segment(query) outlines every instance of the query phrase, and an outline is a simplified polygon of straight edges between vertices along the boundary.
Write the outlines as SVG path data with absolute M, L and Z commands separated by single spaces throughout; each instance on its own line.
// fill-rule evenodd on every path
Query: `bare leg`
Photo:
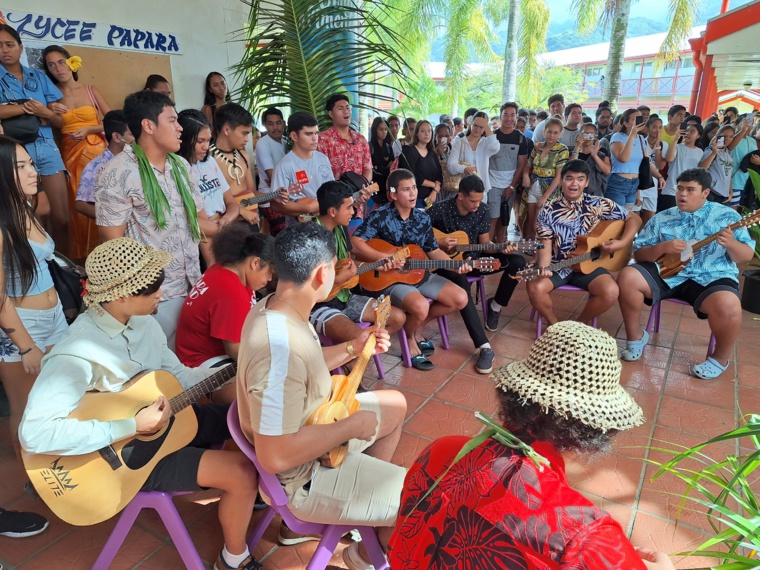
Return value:
M 535 239 L 536 232 L 537 204 L 535 203 L 528 203 L 528 213 L 526 223 L 523 229 L 523 237 L 526 239 Z
M 602 314 L 617 302 L 619 293 L 618 285 L 613 277 L 607 273 L 596 278 L 588 286 L 589 298 L 582 312 L 578 317 L 578 321 L 584 323 L 590 323 L 592 319 Z
M 619 296 L 618 300 L 624 320 L 627 340 L 632 341 L 640 340 L 642 337 L 642 331 L 639 320 L 645 297 L 652 298 L 652 293 L 651 289 L 646 281 L 639 271 L 631 267 L 625 267 L 620 273 L 617 280 L 619 291 Z
M 431 304 L 426 318 L 423 324 L 417 331 L 419 336 L 415 339 L 418 341 L 424 340 L 422 333 L 425 325 L 429 322 L 442 316 L 447 315 L 455 311 L 460 311 L 467 305 L 468 301 L 467 292 L 459 286 L 452 282 L 448 282 L 443 286 L 438 296 L 438 299 Z
M 742 321 L 742 311 L 740 301 L 736 295 L 727 291 L 716 291 L 708 296 L 701 305 L 700 311 L 708 315 L 708 321 L 711 331 L 715 335 L 716 345 L 712 357 L 722 365 L 729 361 L 734 344 L 739 335 Z
M 540 278 L 535 280 L 528 282 L 526 287 L 531 304 L 542 317 L 547 326 L 555 324 L 558 320 L 553 310 L 553 305 L 550 294 L 555 289 L 549 278 Z
M 427 299 L 418 292 L 412 292 L 404 298 L 401 307 L 406 314 L 406 320 L 404 326 L 409 342 L 409 351 L 411 358 L 422 353 L 417 344 L 417 331 L 422 329 L 427 321 L 427 317 L 431 306 Z
M 65 255 L 70 257 L 71 249 L 70 251 L 69 219 L 70 215 L 69 202 L 69 198 L 65 173 L 62 171 L 53 175 L 40 177 L 41 185 L 50 204 L 50 212 L 48 216 L 51 236 L 55 243 L 56 249 Z
M 246 548 L 246 536 L 258 488 L 257 474 L 252 463 L 240 452 L 209 450 L 202 455 L 198 470 L 197 481 L 200 486 L 220 489 L 222 493 L 218 508 L 218 515 L 224 537 L 225 545 L 231 554 L 242 554 Z
M 642 226 L 648 222 L 654 216 L 656 212 L 654 212 L 646 210 L 641 210 L 640 212 L 640 216 L 642 219 Z

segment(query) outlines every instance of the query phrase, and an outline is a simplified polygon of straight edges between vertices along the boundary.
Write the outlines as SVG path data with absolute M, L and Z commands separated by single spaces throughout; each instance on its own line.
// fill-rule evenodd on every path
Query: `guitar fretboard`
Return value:
M 566 268 L 588 260 L 592 259 L 597 252 L 596 251 L 597 248 L 593 248 L 593 249 L 586 253 L 576 256 L 571 257 L 553 264 L 547 267 L 546 269 L 553 272 L 557 270 Z
M 361 275 L 370 271 L 373 271 L 381 267 L 390 260 L 393 258 L 386 258 L 373 262 L 365 263 L 357 268 L 356 275 Z
M 407 269 L 458 269 L 466 262 L 463 260 L 425 260 L 407 259 L 404 268 Z M 483 265 L 477 260 L 471 260 L 467 263 L 471 265 L 476 266 Z
M 169 400 L 171 408 L 172 416 L 195 402 L 201 397 L 219 388 L 236 375 L 237 369 L 237 362 L 224 367 L 224 368 Z
M 760 215 L 760 211 L 757 210 L 738 221 L 728 226 L 726 229 L 733 231 L 740 227 L 753 225 L 752 220 Z M 692 248 L 692 252 L 695 252 L 718 238 L 721 232 L 719 231 L 693 244 Z
M 241 200 L 239 205 L 245 208 L 246 207 L 261 203 L 264 203 L 276 199 L 279 195 L 279 191 L 273 191 L 261 195 L 248 198 Z
M 533 251 L 537 249 L 543 249 L 543 244 L 537 244 L 532 242 L 522 241 L 516 242 L 497 243 L 481 244 L 462 244 L 455 246 L 454 250 L 458 252 L 463 251 L 500 251 L 511 245 L 516 246 L 516 251 L 520 252 Z

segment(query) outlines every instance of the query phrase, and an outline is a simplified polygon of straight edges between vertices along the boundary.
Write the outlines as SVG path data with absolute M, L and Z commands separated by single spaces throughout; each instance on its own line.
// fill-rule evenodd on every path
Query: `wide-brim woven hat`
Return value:
M 163 268 L 171 262 L 172 258 L 169 253 L 145 246 L 130 238 L 117 238 L 106 242 L 95 248 L 86 259 L 85 266 L 87 277 L 83 299 L 86 305 L 106 302 L 133 295 L 141 289 L 155 282 Z
M 621 365 L 615 340 L 605 332 L 577 322 L 565 321 L 551 326 L 533 345 L 527 359 L 511 363 L 496 370 L 493 375 L 502 390 L 510 390 L 520 395 L 522 399 L 540 405 L 544 411 L 552 410 L 564 417 L 571 417 L 587 425 L 605 432 L 612 430 L 625 430 L 642 424 L 645 420 L 642 409 L 620 384 Z

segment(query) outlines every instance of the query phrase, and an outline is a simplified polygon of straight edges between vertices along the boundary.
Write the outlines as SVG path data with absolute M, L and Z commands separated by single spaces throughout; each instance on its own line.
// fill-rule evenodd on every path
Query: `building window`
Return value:
M 600 77 L 603 73 L 603 66 L 597 66 L 595 67 L 586 67 L 586 78 L 591 79 Z
M 690 54 L 687 56 L 681 57 L 681 61 L 680 70 L 694 69 L 694 64 L 692 56 Z
M 663 66 L 663 70 L 666 71 L 675 70 L 679 61 L 675 60 L 674 61 L 666 63 Z

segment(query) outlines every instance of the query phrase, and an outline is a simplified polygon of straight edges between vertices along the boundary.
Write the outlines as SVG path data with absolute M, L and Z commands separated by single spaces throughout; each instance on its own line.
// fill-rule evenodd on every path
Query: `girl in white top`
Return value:
M 697 168 L 703 156 L 703 150 L 696 145 L 703 134 L 703 127 L 699 124 L 693 124 L 686 130 L 677 131 L 675 140 L 678 144 L 673 144 L 668 149 L 664 160 L 669 164 L 667 181 L 658 199 L 658 212 L 676 206 L 675 195 L 677 180 L 678 176 L 684 171 L 693 168 Z
M 232 194 L 229 185 L 215 160 L 209 158 L 209 148 L 211 140 L 211 125 L 203 113 L 194 109 L 187 109 L 179 113 L 178 120 L 183 129 L 181 136 L 181 144 L 178 154 L 188 161 L 203 198 L 208 219 L 198 219 L 200 228 L 205 236 L 199 245 L 199 250 L 208 268 L 216 262 L 211 248 L 213 238 L 223 226 L 238 219 L 239 207 Z
M 500 144 L 495 134 L 492 133 L 488 120 L 488 115 L 482 111 L 475 114 L 473 123 L 468 129 L 466 136 L 454 138 L 447 163 L 448 172 L 453 175 L 458 174 L 470 175 L 477 174 L 484 183 L 484 191 L 483 203 L 487 202 L 488 191 L 490 190 L 489 169 L 489 158 L 499 152 Z

